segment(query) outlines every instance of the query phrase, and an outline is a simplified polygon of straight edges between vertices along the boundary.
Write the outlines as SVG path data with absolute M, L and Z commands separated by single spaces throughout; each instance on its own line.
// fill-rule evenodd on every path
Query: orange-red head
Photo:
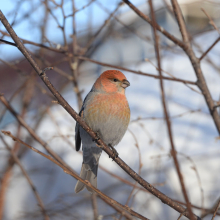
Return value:
M 117 70 L 108 70 L 104 72 L 100 75 L 100 76 L 96 81 L 93 87 L 94 90 L 97 90 L 102 92 L 113 93 L 118 92 L 124 94 L 125 90 L 130 84 L 123 73 Z

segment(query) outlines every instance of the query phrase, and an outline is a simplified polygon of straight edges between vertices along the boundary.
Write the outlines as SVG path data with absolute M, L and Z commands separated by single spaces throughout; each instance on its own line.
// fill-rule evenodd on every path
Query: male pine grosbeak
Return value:
M 119 71 L 115 70 L 109 70 L 104 72 L 103 72 L 94 84 L 91 90 L 86 97 L 84 101 L 81 109 L 79 115 L 84 119 L 87 124 L 106 144 L 112 148 L 120 142 L 126 131 L 129 123 L 130 117 L 130 111 L 128 103 L 125 94 L 125 90 L 130 84 L 124 75 L 124 74 Z M 102 149 L 99 147 L 97 145 L 89 134 L 77 123 L 75 130 L 76 132 L 75 137 L 75 141 L 76 151 L 79 151 L 82 140 L 83 158 L 83 162 L 81 170 L 80 177 L 85 180 L 88 180 L 93 186 L 97 187 L 97 178 L 98 164 Z M 82 182 L 78 181 L 75 187 L 75 192 L 77 193 L 84 189 L 85 186 Z M 92 188 L 86 187 L 88 191 L 93 192 Z

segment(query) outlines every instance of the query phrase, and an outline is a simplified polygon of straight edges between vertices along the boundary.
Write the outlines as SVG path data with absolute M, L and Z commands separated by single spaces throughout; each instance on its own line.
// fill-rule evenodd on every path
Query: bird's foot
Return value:
M 99 140 L 100 140 L 99 134 L 97 132 L 96 134 L 96 138 L 92 140 L 95 142 Z
M 113 159 L 117 158 L 119 154 L 118 153 L 115 148 L 111 145 L 109 144 L 108 146 L 110 147 L 113 153 Z M 109 157 L 110 159 L 110 156 Z

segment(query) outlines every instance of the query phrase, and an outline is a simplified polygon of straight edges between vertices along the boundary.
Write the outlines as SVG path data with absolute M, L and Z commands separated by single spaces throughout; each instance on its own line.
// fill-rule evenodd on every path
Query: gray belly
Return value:
M 96 128 L 96 131 L 100 137 L 106 144 L 111 144 L 109 145 L 114 146 L 116 145 L 120 142 L 126 131 L 127 127 L 127 125 L 123 125 L 123 123 L 119 120 L 107 120 L 106 122 L 100 125 L 100 128 Z

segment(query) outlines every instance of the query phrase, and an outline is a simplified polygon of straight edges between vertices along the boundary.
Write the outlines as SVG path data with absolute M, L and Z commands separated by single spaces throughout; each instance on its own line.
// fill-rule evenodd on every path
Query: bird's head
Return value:
M 125 88 L 126 88 L 131 85 L 130 84 L 123 73 L 117 70 L 108 70 L 104 72 L 103 72 L 100 76 L 96 81 L 93 87 L 93 89 L 103 92 L 112 93 L 118 92 L 124 94 L 125 92 Z

